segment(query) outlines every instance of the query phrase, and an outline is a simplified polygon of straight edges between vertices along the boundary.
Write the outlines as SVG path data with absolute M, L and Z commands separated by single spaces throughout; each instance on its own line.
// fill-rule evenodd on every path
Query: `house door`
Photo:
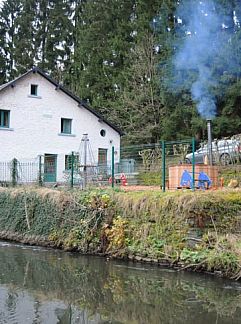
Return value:
M 107 172 L 107 151 L 108 151 L 107 149 L 99 148 L 98 151 L 98 162 L 99 170 L 102 172 Z
M 47 182 L 56 182 L 56 178 L 57 164 L 57 155 L 51 154 L 45 154 L 44 159 L 44 181 Z

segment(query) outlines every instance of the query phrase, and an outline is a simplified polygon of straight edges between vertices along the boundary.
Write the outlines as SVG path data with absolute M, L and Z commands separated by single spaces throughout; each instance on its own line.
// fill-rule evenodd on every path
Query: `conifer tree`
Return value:
M 17 72 L 15 64 L 16 36 L 19 30 L 19 23 L 17 18 L 20 16 L 22 9 L 21 0 L 11 0 L 3 2 L 0 12 L 0 27 L 1 39 L 0 43 L 1 57 L 1 61 L 2 65 L 1 67 L 2 81 L 10 80 L 15 77 Z
M 167 110 L 165 99 L 166 99 L 166 92 L 162 80 L 168 72 L 167 63 L 170 54 L 168 41 L 171 28 L 173 28 L 171 17 L 171 5 L 167 2 L 156 0 L 151 3 L 141 0 L 137 0 L 133 9 L 133 17 L 132 26 L 134 35 L 132 50 L 129 54 L 132 64 L 125 70 L 125 81 L 123 89 L 118 102 L 119 122 L 126 134 L 124 141 L 133 143 L 142 141 L 149 142 L 155 142 L 159 141 L 162 135 L 162 122 Z M 118 124 L 118 117 L 116 121 Z
M 39 0 L 37 15 L 36 14 L 37 26 L 36 43 L 39 50 L 36 58 L 39 66 L 50 73 L 61 82 L 62 80 L 62 74 L 70 62 L 71 47 L 73 42 L 72 38 L 73 34 L 73 27 L 71 19 L 72 11 L 71 6 L 71 2 L 64 0 Z
M 121 86 L 123 69 L 128 61 L 128 56 L 131 45 L 132 38 L 130 25 L 133 2 L 132 0 L 97 0 L 95 1 L 88 1 L 81 4 L 81 19 L 78 20 L 77 31 L 78 43 L 74 53 L 75 57 L 74 68 L 78 73 L 78 80 L 76 83 L 76 91 L 81 97 L 89 102 L 103 113 L 108 114 Z
M 6 82 L 25 72 L 34 65 L 39 66 L 53 77 L 68 86 L 72 91 L 85 100 L 125 131 L 126 135 L 123 139 L 125 143 L 144 142 L 157 142 L 160 138 L 169 139 L 196 136 L 200 138 L 205 134 L 205 124 L 198 114 L 187 84 L 187 77 L 179 92 L 169 85 L 173 83 L 173 58 L 178 47 L 188 36 L 184 31 L 185 20 L 180 20 L 175 10 L 184 2 L 175 0 L 5 0 L 0 9 L 0 83 Z M 217 116 L 214 121 L 215 137 L 241 132 L 241 99 L 240 95 L 241 79 L 241 6 L 239 0 L 213 0 L 218 13 L 223 16 L 223 33 L 228 34 L 228 40 L 212 64 L 211 72 L 219 81 L 214 90 L 217 103 Z M 185 0 L 185 4 L 193 5 L 194 0 Z
M 19 27 L 18 26 L 18 31 L 15 36 L 15 40 L 14 47 L 15 45 L 14 57 L 16 72 L 17 76 L 21 74 L 32 68 L 35 64 L 35 59 L 37 55 L 36 36 L 37 31 L 36 20 L 36 16 L 35 16 L 37 9 L 38 4 L 36 0 L 22 0 L 21 7 L 22 7 L 21 14 L 16 19 L 16 23 Z

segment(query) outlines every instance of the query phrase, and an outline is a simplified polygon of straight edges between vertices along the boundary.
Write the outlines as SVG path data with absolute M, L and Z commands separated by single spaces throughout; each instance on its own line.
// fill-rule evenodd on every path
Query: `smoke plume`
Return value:
M 226 18 L 218 13 L 214 1 L 206 0 L 200 1 L 183 1 L 179 6 L 176 16 L 184 41 L 181 45 L 179 43 L 177 53 L 174 58 L 175 74 L 183 76 L 183 80 L 188 86 L 194 101 L 197 105 L 198 111 L 202 118 L 211 119 L 215 117 L 216 113 L 216 99 L 213 91 L 218 84 L 219 80 L 214 76 L 213 69 L 216 60 L 221 54 L 224 47 L 227 42 L 227 27 L 225 24 Z

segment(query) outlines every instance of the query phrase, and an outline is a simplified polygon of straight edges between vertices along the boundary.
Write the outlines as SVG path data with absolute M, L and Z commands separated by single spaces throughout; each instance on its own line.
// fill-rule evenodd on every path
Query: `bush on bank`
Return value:
M 216 272 L 229 277 L 240 278 L 241 250 L 240 222 L 241 218 L 241 191 L 191 192 L 175 192 L 171 193 L 151 192 L 130 192 L 94 190 L 88 192 L 76 191 L 72 192 L 42 188 L 25 188 L 8 189 L 2 188 L 0 192 L 0 237 L 32 244 L 42 244 L 69 250 L 75 250 L 82 253 L 101 254 L 116 257 L 127 257 L 131 259 L 171 264 L 179 267 Z

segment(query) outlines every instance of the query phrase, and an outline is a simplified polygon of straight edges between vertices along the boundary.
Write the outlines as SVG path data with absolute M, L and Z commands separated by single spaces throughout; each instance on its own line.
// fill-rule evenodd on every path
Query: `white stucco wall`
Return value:
M 79 152 L 82 138 L 84 133 L 87 133 L 94 158 L 97 164 L 98 158 L 98 148 L 103 148 L 108 150 L 108 161 L 111 161 L 111 149 L 113 145 L 118 153 L 115 156 L 115 162 L 119 161 L 120 141 L 120 136 L 118 132 L 105 123 L 100 121 L 95 115 L 83 107 L 79 107 L 77 102 L 60 90 L 56 90 L 54 85 L 37 73 L 30 73 L 30 74 L 16 82 L 15 86 L 6 88 L 0 92 L 0 109 L 10 110 L 10 122 L 9 129 L 0 128 L 0 161 L 8 161 L 15 157 L 20 160 L 28 160 L 37 158 L 38 155 L 53 154 L 57 154 L 57 181 L 62 181 L 65 159 L 65 155 L 70 154 L 72 151 Z M 67 118 L 72 119 L 72 132 L 71 136 L 61 134 L 61 118 Z M 39 98 L 30 96 L 30 84 L 37 84 Z M 106 131 L 106 136 L 102 137 L 99 132 L 104 128 Z

